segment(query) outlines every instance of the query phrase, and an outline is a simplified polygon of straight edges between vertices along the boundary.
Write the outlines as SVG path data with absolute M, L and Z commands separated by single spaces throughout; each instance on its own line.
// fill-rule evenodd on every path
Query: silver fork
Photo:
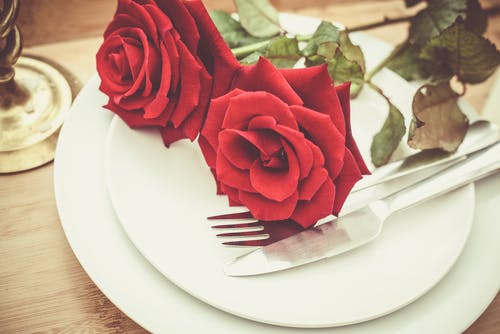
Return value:
M 209 217 L 208 219 L 212 220 L 223 217 L 219 219 L 230 219 L 227 217 L 233 217 L 232 220 L 245 220 L 245 222 L 215 225 L 211 226 L 215 231 L 226 231 L 215 235 L 223 240 L 222 244 L 228 246 L 256 247 L 261 246 L 265 246 L 303 231 L 303 227 L 291 220 L 271 221 L 266 221 L 256 220 L 252 218 L 249 212 L 244 212 L 237 214 L 233 214 Z
M 226 221 L 224 224 L 217 224 L 211 226 L 225 246 L 252 247 L 265 246 L 298 233 L 304 231 L 303 227 L 291 220 L 271 221 L 263 221 L 254 219 L 249 211 L 218 215 L 206 218 L 211 221 L 217 220 Z M 340 217 L 361 208 L 378 199 L 384 198 L 450 167 L 455 164 L 465 160 L 465 156 L 439 165 L 432 168 L 419 171 L 396 180 L 389 180 L 382 185 L 378 184 L 370 188 L 362 189 L 352 193 L 344 205 Z M 320 225 L 324 221 L 330 220 L 335 217 L 331 215 L 319 221 L 316 225 Z M 231 224 L 226 222 L 231 220 Z
M 249 212 L 243 212 L 234 214 L 214 216 L 207 218 L 211 220 L 227 219 L 236 220 L 240 222 L 227 224 L 213 225 L 212 228 L 219 232 L 217 236 L 223 239 L 223 244 L 230 246 L 265 246 L 298 233 L 304 230 L 301 226 L 292 221 L 287 220 L 272 222 L 266 222 L 253 219 Z M 358 209 L 370 204 L 370 202 L 380 204 L 372 204 L 380 215 L 384 209 L 384 204 L 379 203 L 391 203 L 390 210 L 398 210 L 408 205 L 409 202 L 418 202 L 419 196 L 425 196 L 422 200 L 427 199 L 427 195 L 422 192 L 422 186 L 418 184 L 412 185 L 416 181 L 412 181 L 408 184 L 404 185 L 398 189 L 393 189 L 392 193 L 386 193 L 382 201 L 382 196 L 377 197 L 370 201 L 362 201 L 353 207 L 347 212 L 343 212 L 341 216 L 354 212 Z M 494 171 L 500 167 L 500 144 L 496 144 L 491 147 L 474 154 L 465 163 L 472 165 L 468 168 L 473 168 L 474 173 L 484 173 L 481 167 L 483 163 L 492 162 L 487 166 Z M 429 190 L 429 184 L 433 179 L 438 180 L 443 180 L 443 176 L 439 175 L 432 177 L 429 176 L 450 168 L 459 162 L 463 162 L 463 160 L 459 160 L 437 167 L 432 170 L 424 171 L 427 175 L 419 179 L 425 179 L 425 189 Z M 452 174 L 436 185 L 445 189 L 445 183 L 455 184 L 457 175 Z M 479 155 L 484 156 L 487 150 L 487 161 L 483 157 L 479 163 L 475 157 Z M 467 179 L 473 179 L 475 175 L 467 175 Z M 317 225 L 321 225 L 320 221 Z

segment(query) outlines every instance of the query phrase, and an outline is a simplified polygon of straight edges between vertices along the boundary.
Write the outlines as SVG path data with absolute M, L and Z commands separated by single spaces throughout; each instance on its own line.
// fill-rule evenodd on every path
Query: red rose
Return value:
M 325 66 L 286 70 L 279 70 L 262 57 L 256 65 L 241 68 L 235 75 L 230 93 L 212 100 L 199 141 L 203 153 L 217 180 L 220 192 L 227 194 L 231 205 L 245 205 L 255 218 L 266 221 L 290 219 L 308 228 L 318 220 L 332 213 L 337 214 L 354 184 L 365 174 L 369 173 L 352 137 L 350 128 L 349 85 L 345 84 L 335 88 Z
M 182 138 L 194 139 L 198 134 L 204 119 L 209 99 L 226 92 L 234 71 L 238 64 L 208 15 L 201 1 L 197 0 L 186 1 L 174 0 L 119 0 L 116 12 L 104 34 L 104 41 L 97 54 L 97 69 L 102 81 L 100 89 L 109 96 L 108 108 L 117 114 L 131 127 L 159 126 L 166 145 Z

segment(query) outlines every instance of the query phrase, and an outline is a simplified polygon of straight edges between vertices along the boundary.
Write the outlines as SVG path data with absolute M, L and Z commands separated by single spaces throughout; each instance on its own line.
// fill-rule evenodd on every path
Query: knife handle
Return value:
M 389 208 L 392 213 L 420 203 L 436 197 L 470 183 L 500 171 L 500 143 L 497 143 L 490 147 L 470 155 L 468 159 L 461 163 L 454 165 L 446 170 L 408 188 L 406 188 L 384 199 Z

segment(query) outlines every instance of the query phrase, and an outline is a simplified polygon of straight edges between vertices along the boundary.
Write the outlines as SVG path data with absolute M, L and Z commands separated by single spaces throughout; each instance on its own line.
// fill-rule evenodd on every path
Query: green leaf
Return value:
M 278 11 L 272 6 L 268 0 L 234 0 L 239 16 L 241 24 L 250 35 L 257 37 L 263 37 L 261 38 L 276 36 L 282 31 L 279 21 L 278 15 Z
M 239 22 L 233 18 L 227 13 L 222 11 L 211 11 L 210 15 L 220 33 L 230 48 L 236 48 L 242 46 L 256 43 L 265 39 L 259 38 L 252 36 L 247 32 L 245 30 Z
M 339 48 L 339 44 L 335 41 L 328 41 L 330 42 L 325 42 L 321 44 L 316 48 L 316 51 L 315 55 L 321 57 L 319 58 L 327 59 L 331 59 L 335 57 L 335 53 L 337 52 Z M 314 60 L 314 57 L 310 57 L 313 58 Z
M 411 21 L 409 36 L 410 41 L 418 45 L 423 45 L 430 39 L 438 35 L 455 22 L 455 21 L 459 16 L 465 19 L 467 8 L 467 0 L 436 0 L 428 2 L 428 6 L 412 18 Z
M 322 22 L 303 51 L 302 52 L 306 57 L 306 66 L 312 66 L 327 63 L 330 75 L 336 83 L 341 83 L 349 81 L 353 83 L 351 86 L 351 96 L 356 96 L 360 91 L 364 83 L 365 65 L 365 61 L 363 53 L 360 47 L 352 43 L 346 31 L 341 31 L 331 23 L 327 22 Z
M 317 55 L 312 55 L 314 56 L 307 57 L 305 63 L 306 67 L 308 67 L 320 65 L 325 63 L 326 61 L 324 57 Z
M 268 59 L 277 67 L 282 68 L 290 68 L 294 66 L 301 57 L 302 59 L 302 54 L 299 49 L 298 42 L 296 38 L 289 38 L 285 36 L 281 36 L 272 40 L 268 46 L 266 51 L 264 55 Z
M 336 84 L 347 82 L 351 82 L 360 85 L 364 84 L 364 72 L 360 65 L 354 61 L 347 59 L 343 53 L 341 52 L 340 48 L 337 48 L 333 56 L 325 61 L 328 65 L 328 70 L 331 77 Z
M 280 36 L 273 39 L 264 47 L 257 50 L 240 60 L 240 63 L 245 64 L 254 64 L 258 61 L 260 57 L 265 57 L 274 64 L 278 68 L 292 68 L 302 56 L 301 52 L 299 49 L 297 38 L 289 38 L 285 36 Z
M 360 47 L 352 43 L 347 32 L 345 31 L 339 31 L 339 41 L 340 49 L 345 57 L 351 61 L 357 62 L 361 68 L 364 74 L 366 68 L 364 55 Z
M 331 42 L 338 42 L 339 38 L 339 29 L 330 22 L 322 21 L 304 49 L 303 52 L 304 56 L 308 57 L 317 54 L 318 48 L 320 44 Z
M 371 147 L 371 158 L 374 165 L 378 167 L 386 164 L 390 159 L 392 155 L 398 146 L 406 131 L 404 122 L 404 118 L 400 111 L 391 103 L 389 103 L 389 113 L 380 131 L 374 136 Z
M 386 66 L 393 71 L 408 81 L 424 79 L 428 78 L 431 74 L 430 70 L 431 64 L 426 60 L 419 58 L 420 48 L 417 44 L 412 44 L 407 41 L 397 46 L 396 46 L 391 55 L 389 56 L 390 60 Z
M 459 17 L 454 24 L 445 30 L 442 34 L 431 39 L 422 50 L 421 54 L 421 58 L 436 63 L 444 70 L 457 76 L 460 81 L 464 83 L 480 83 L 493 74 L 500 62 L 500 54 L 496 48 L 491 42 L 479 35 L 466 29 L 464 22 Z
M 227 13 L 223 11 L 218 10 L 214 10 L 209 13 L 211 18 L 215 24 L 220 33 L 223 34 L 228 32 L 232 32 L 237 30 L 241 30 L 242 28 L 241 24 Z
M 425 85 L 418 90 L 413 101 L 413 110 L 414 118 L 412 121 L 408 142 L 409 146 L 418 149 L 441 149 L 448 152 L 454 152 L 462 142 L 468 128 L 468 119 L 461 111 L 457 103 L 459 96 L 451 88 L 447 81 L 438 85 Z
M 467 0 L 467 11 L 465 24 L 466 24 L 467 29 L 481 35 L 486 31 L 487 25 L 487 15 L 485 11 L 481 7 L 477 0 Z
M 256 51 L 241 59 L 239 62 L 242 64 L 249 65 L 257 63 L 260 57 L 262 57 L 265 55 L 260 51 Z
M 302 56 L 301 52 L 299 48 L 297 38 L 289 38 L 285 36 L 280 36 L 271 40 L 266 46 L 255 51 L 240 60 L 240 63 L 245 64 L 254 64 L 258 61 L 260 57 L 265 57 L 274 64 L 278 68 L 292 68 Z

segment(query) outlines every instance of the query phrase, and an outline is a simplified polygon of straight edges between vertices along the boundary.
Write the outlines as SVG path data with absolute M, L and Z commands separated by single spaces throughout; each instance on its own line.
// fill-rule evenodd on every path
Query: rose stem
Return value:
M 275 37 L 273 37 L 273 38 L 259 42 L 243 46 L 237 48 L 233 48 L 232 51 L 236 58 L 240 59 L 251 54 L 252 53 L 266 47 Z M 305 42 L 309 41 L 312 37 L 312 35 L 295 35 L 294 37 L 300 42 Z
M 348 32 L 352 32 L 372 29 L 384 26 L 403 22 L 410 21 L 413 16 L 402 16 L 404 17 L 394 18 L 393 19 L 386 17 L 381 21 L 349 28 L 345 28 Z M 365 75 L 365 80 L 366 82 L 370 81 L 376 73 L 377 73 L 391 61 L 395 57 L 402 51 L 409 46 L 408 40 L 407 40 L 395 48 L 391 54 L 378 65 Z M 492 16 L 497 15 L 500 11 L 500 5 L 495 5 L 483 10 L 487 16 Z
M 390 61 L 391 61 L 403 51 L 410 45 L 407 39 L 406 41 L 399 45 L 395 47 L 393 51 L 383 60 L 376 66 L 373 69 L 366 73 L 364 81 L 368 83 L 372 81 L 371 80 L 380 70 L 388 65 Z
M 390 25 L 409 21 L 416 15 L 409 15 L 407 16 L 403 16 L 395 18 L 384 17 L 383 20 L 370 23 L 353 27 L 346 29 L 350 32 L 360 31 L 372 29 L 388 25 Z M 500 5 L 494 5 L 490 7 L 483 10 L 487 16 L 492 16 L 497 15 L 500 11 Z
M 389 105 L 393 105 L 393 104 L 389 98 L 385 95 L 381 88 L 376 85 L 372 82 L 371 81 L 367 81 L 366 84 L 370 86 L 370 88 L 371 88 L 375 91 L 385 99 Z
M 266 40 L 264 41 L 263 41 L 247 45 L 232 49 L 232 51 L 235 57 L 239 59 L 249 55 L 254 52 L 260 49 L 265 47 L 269 44 L 271 40 Z

